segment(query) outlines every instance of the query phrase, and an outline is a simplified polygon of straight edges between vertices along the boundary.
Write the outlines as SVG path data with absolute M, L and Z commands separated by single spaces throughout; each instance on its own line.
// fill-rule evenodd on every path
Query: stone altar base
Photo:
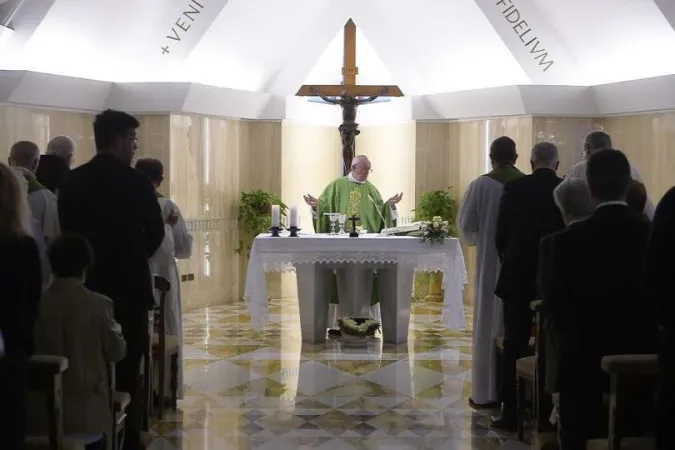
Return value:
M 377 269 L 380 287 L 380 307 L 382 319 L 381 325 L 384 342 L 399 344 L 407 342 L 409 328 L 414 266 L 386 263 L 355 263 L 349 264 L 318 263 L 314 264 L 300 264 L 296 266 L 302 340 L 308 343 L 325 343 L 328 323 L 329 300 L 334 273 L 337 273 L 340 316 L 349 317 L 368 317 L 372 287 L 372 270 Z

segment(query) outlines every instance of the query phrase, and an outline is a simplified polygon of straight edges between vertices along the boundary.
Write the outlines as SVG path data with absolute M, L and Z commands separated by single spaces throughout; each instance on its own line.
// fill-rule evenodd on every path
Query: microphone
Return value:
M 369 193 L 368 197 L 373 204 L 375 206 L 378 213 L 382 220 L 382 226 L 385 227 L 386 227 L 386 220 L 382 214 L 377 204 L 370 194 Z

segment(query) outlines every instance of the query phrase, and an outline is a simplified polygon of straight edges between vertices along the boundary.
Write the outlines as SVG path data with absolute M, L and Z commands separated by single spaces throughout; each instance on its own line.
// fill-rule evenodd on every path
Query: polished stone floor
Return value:
M 378 339 L 357 344 L 332 341 L 320 346 L 302 345 L 297 301 L 271 301 L 270 320 L 261 333 L 251 331 L 247 310 L 243 303 L 202 309 L 185 315 L 185 397 L 176 413 L 168 413 L 163 421 L 154 423 L 148 440 L 150 449 L 216 450 L 243 449 L 297 450 L 314 449 L 381 449 L 385 450 L 430 449 L 440 450 L 499 449 L 504 442 L 512 443 L 512 436 L 497 433 L 487 427 L 489 417 L 467 407 L 471 377 L 471 339 L 469 333 L 445 330 L 440 323 L 440 304 L 420 302 L 414 305 L 408 345 L 385 345 Z

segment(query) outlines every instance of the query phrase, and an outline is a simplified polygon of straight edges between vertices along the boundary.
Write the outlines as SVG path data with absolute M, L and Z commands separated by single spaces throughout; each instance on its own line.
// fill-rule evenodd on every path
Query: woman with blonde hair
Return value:
M 33 328 L 42 289 L 41 263 L 37 244 L 31 234 L 30 215 L 28 211 L 26 196 L 15 172 L 5 165 L 0 163 L 0 288 L 3 292 L 0 296 L 0 328 L 5 346 L 5 353 L 0 362 L 0 440 L 5 448 L 24 449 L 26 397 L 27 393 L 26 378 L 27 361 L 33 350 Z

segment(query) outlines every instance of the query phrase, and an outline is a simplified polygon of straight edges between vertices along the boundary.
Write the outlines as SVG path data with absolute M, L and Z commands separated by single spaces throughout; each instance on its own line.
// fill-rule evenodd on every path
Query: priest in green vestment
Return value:
M 401 201 L 403 193 L 395 195 L 384 202 L 377 188 L 367 180 L 372 170 L 370 161 L 366 155 L 357 155 L 352 162 L 351 171 L 347 176 L 341 177 L 328 184 L 318 199 L 306 194 L 304 198 L 306 203 L 312 207 L 315 231 L 319 233 L 326 233 L 330 231 L 330 223 L 328 217 L 323 213 L 341 213 L 346 214 L 348 218 L 354 216 L 358 217 L 356 225 L 371 233 L 378 233 L 384 228 L 394 226 L 397 216 L 396 205 Z M 375 277 L 371 299 L 371 305 L 376 305 L 378 301 L 377 279 Z M 337 290 L 333 289 L 331 303 L 337 303 Z M 350 221 L 345 228 L 352 230 Z

